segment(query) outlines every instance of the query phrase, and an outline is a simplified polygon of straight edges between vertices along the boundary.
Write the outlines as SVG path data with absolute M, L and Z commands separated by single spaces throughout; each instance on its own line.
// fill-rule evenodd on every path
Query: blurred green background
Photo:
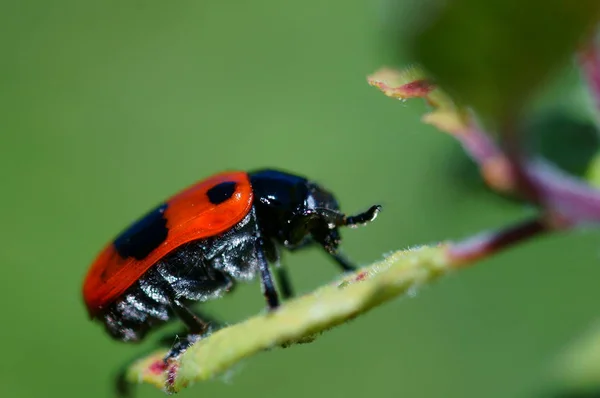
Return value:
M 500 226 L 528 215 L 531 210 L 482 190 L 454 140 L 419 122 L 425 108 L 421 101 L 394 102 L 367 85 L 365 76 L 391 59 L 382 39 L 385 6 L 373 1 L 284 2 L 272 0 L 248 2 L 130 0 L 97 2 L 61 1 L 2 2 L 0 6 L 0 133 L 3 227 L 0 231 L 2 272 L 0 346 L 4 357 L 0 379 L 0 397 L 110 397 L 112 374 L 125 362 L 151 347 L 154 337 L 139 347 L 111 341 L 99 325 L 89 321 L 81 300 L 81 280 L 98 250 L 130 221 L 172 193 L 215 172 L 234 168 L 279 167 L 312 177 L 336 192 L 345 210 L 351 213 L 381 201 L 386 209 L 369 228 L 344 231 L 346 252 L 363 265 L 393 250 L 446 239 L 461 238 L 482 229 Z M 600 276 L 598 233 L 590 230 L 544 238 L 511 250 L 422 290 L 416 297 L 397 300 L 324 335 L 314 343 L 271 352 L 249 359 L 221 379 L 189 388 L 180 396 L 256 397 L 261 396 L 312 397 L 527 397 L 539 389 L 556 354 L 598 315 L 597 287 Z M 337 276 L 337 269 L 316 250 L 285 257 L 297 289 L 305 292 Z M 258 284 L 250 284 L 205 308 L 230 323 L 262 310 L 264 304 Z M 577 110 L 581 95 L 564 90 L 578 78 L 571 70 L 545 103 Z M 165 396 L 145 385 L 138 390 L 140 398 Z

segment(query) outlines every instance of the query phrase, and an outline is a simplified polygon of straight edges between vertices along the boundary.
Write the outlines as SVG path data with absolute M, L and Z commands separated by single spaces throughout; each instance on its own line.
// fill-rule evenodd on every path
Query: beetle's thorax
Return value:
M 339 211 L 338 203 L 332 194 L 317 184 L 302 177 L 275 170 L 260 170 L 255 172 L 249 173 L 254 196 L 254 204 L 262 233 L 267 238 L 273 239 L 287 248 L 291 249 L 302 246 L 310 242 L 313 238 L 312 234 L 314 230 L 335 229 L 318 216 L 316 210 L 325 210 Z

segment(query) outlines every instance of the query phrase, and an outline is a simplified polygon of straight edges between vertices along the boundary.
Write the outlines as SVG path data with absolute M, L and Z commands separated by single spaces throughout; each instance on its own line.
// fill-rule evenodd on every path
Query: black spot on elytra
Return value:
M 133 224 L 116 238 L 113 243 L 115 248 L 119 255 L 123 258 L 133 257 L 137 260 L 142 260 L 162 243 L 166 239 L 168 234 L 167 221 L 163 216 L 168 204 L 163 204 L 148 213 Z
M 207 191 L 208 198 L 211 203 L 217 205 L 222 203 L 231 198 L 236 188 L 236 183 L 231 181 L 227 181 L 229 182 L 224 182 L 214 186 Z

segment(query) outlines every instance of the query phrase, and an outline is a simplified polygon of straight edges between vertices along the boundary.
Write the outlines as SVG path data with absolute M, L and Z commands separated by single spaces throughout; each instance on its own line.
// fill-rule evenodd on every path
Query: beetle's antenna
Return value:
M 319 208 L 303 214 L 304 217 L 311 216 L 324 218 L 329 224 L 329 228 L 332 228 L 342 226 L 356 227 L 360 225 L 364 225 L 374 220 L 382 209 L 382 205 L 374 205 L 364 212 L 351 216 L 347 216 L 337 211 L 323 208 Z
M 374 205 L 366 211 L 362 213 L 352 216 L 346 216 L 343 225 L 351 227 L 355 227 L 359 225 L 363 225 L 368 223 L 374 220 L 382 209 L 382 205 Z

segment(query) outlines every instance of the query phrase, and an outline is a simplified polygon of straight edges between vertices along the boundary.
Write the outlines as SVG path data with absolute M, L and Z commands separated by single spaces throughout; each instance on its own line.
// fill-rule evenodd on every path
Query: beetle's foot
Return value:
M 189 334 L 182 337 L 179 337 L 177 341 L 173 344 L 170 350 L 163 360 L 165 364 L 171 361 L 177 359 L 190 347 L 202 338 L 202 335 L 196 334 Z

